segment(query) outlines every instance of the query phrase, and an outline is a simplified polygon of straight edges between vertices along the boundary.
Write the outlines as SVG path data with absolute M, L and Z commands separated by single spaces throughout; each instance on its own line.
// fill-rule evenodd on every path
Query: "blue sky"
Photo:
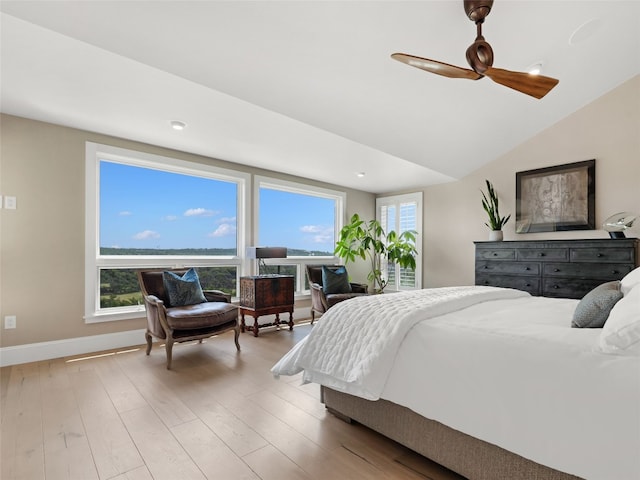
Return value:
M 236 187 L 234 183 L 102 161 L 100 165 L 100 247 L 138 248 L 233 248 L 236 244 Z M 260 203 L 259 245 L 283 247 L 333 252 L 334 200 L 267 189 L 262 189 Z

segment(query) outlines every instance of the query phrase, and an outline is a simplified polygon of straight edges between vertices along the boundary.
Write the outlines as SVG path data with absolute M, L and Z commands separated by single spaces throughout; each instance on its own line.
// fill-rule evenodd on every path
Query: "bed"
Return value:
M 349 300 L 330 309 L 316 327 L 271 369 L 275 376 L 303 373 L 303 381 L 322 384 L 323 401 L 329 410 L 345 420 L 355 420 L 403 444 L 471 480 L 566 480 L 580 478 L 591 480 L 631 480 L 640 478 L 640 268 L 625 277 L 623 298 L 613 305 L 603 328 L 570 328 L 579 300 L 534 297 L 518 290 L 490 287 L 450 287 L 372 296 Z

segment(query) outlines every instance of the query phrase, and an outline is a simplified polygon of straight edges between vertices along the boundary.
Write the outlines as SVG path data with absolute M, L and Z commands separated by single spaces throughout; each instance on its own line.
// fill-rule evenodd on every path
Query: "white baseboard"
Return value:
M 74 355 L 90 353 L 117 348 L 145 344 L 145 329 L 129 331 L 59 340 L 0 348 L 0 367 L 51 359 Z

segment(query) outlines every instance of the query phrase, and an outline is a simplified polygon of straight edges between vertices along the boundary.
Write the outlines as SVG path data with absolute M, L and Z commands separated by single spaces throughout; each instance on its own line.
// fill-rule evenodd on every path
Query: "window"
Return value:
M 91 143 L 87 143 L 86 180 L 86 274 L 85 321 L 92 322 L 135 317 L 143 309 L 135 269 L 146 267 L 165 267 L 196 266 L 204 288 L 218 288 L 235 296 L 243 258 L 238 254 L 245 244 L 246 229 L 244 208 L 248 175 L 208 166 Z
M 422 192 L 417 193 L 386 197 L 376 198 L 376 217 L 387 233 L 392 230 L 399 234 L 408 230 L 416 230 L 418 241 L 416 247 L 418 252 L 416 260 L 416 271 L 401 268 L 396 264 L 386 264 L 385 274 L 389 281 L 388 287 L 393 290 L 421 289 L 421 268 L 422 262 L 421 258 L 422 218 Z
M 275 259 L 266 262 L 266 270 L 259 273 L 277 273 L 278 266 L 281 273 L 293 274 L 297 278 L 297 292 L 309 290 L 305 277 L 304 263 L 332 263 L 337 261 L 334 255 L 336 237 L 343 224 L 346 193 L 263 177 L 256 177 L 255 188 L 255 218 L 256 244 L 263 246 L 276 246 L 287 247 L 287 259 Z

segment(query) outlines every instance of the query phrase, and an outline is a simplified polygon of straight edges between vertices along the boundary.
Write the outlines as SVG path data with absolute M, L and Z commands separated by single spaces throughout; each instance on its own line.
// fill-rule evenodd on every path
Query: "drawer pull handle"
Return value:
M 557 285 L 554 285 L 553 287 L 554 289 L 558 289 L 561 288 Z
M 614 271 L 613 269 L 612 274 L 616 275 L 614 274 L 619 274 L 619 271 L 615 270 Z
M 544 252 L 540 252 L 539 255 L 540 257 L 544 257 L 545 256 Z
M 497 256 L 498 255 L 497 252 L 493 252 L 493 256 Z
M 529 283 L 528 283 L 524 286 L 529 287 L 532 285 Z
M 530 270 L 530 267 L 527 266 L 526 268 L 525 266 L 525 270 L 528 271 Z
M 559 272 L 560 270 L 561 269 L 555 268 L 554 267 L 554 272 Z
M 602 257 L 605 256 L 601 253 L 599 253 L 595 256 L 600 257 Z
M 483 268 L 485 269 L 488 269 L 488 266 L 486 265 L 485 264 Z

